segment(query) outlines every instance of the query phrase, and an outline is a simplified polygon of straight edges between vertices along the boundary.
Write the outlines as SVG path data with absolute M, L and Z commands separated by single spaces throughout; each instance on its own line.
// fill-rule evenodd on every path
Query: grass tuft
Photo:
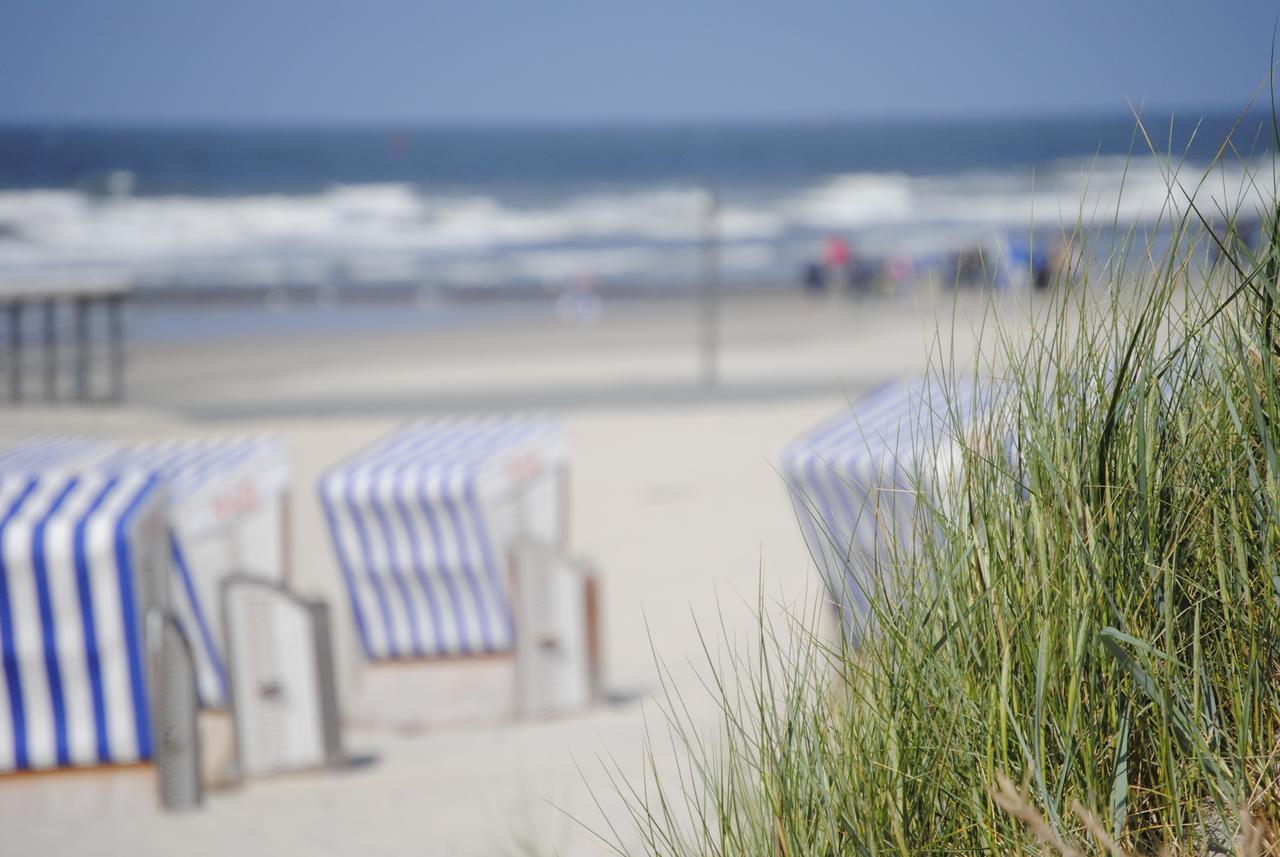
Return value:
M 723 735 L 712 741 L 693 727 L 682 699 L 668 706 L 668 725 L 684 762 L 675 781 L 656 775 L 629 787 L 633 825 L 617 850 L 669 855 L 1004 854 L 1260 854 L 1274 847 L 1280 804 L 1280 223 L 1272 159 L 1247 161 L 1243 186 L 1215 189 L 1212 212 L 1202 202 L 1217 173 L 1183 182 L 1176 159 L 1168 157 L 1168 202 L 1152 232 L 1128 231 L 1095 265 L 1078 258 L 1094 238 L 1080 222 L 1062 282 L 1038 308 L 1029 330 L 993 323 L 982 365 L 964 367 L 945 354 L 933 362 L 932 382 L 946 389 L 974 373 L 998 380 L 1002 405 L 984 419 L 951 427 L 963 467 L 918 503 L 920 531 L 933 535 L 892 548 L 877 570 L 894 598 L 875 600 L 874 632 L 855 648 L 808 631 L 811 621 L 780 629 L 765 623 L 758 652 L 720 664 L 708 686 L 723 711 Z

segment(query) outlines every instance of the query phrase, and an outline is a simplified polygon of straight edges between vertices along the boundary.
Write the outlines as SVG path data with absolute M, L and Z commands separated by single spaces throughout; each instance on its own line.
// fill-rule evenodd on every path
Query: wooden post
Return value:
M 125 358 L 123 304 L 123 295 L 113 294 L 107 298 L 107 305 L 110 348 L 110 394 L 112 402 L 119 403 L 124 399 Z
M 22 401 L 23 372 L 22 359 L 23 343 L 22 320 L 22 304 L 20 299 L 16 299 L 8 305 L 9 329 L 9 396 L 11 402 L 17 403 Z
M 703 234 L 701 306 L 701 365 L 702 385 L 705 391 L 712 392 L 718 386 L 719 374 L 719 328 L 720 272 L 718 223 L 719 205 L 715 188 L 709 185 L 707 189 L 707 206 L 704 217 Z
M 89 400 L 89 344 L 88 315 L 89 303 L 87 297 L 77 296 L 73 302 L 74 324 L 75 331 L 74 386 L 76 401 L 82 403 Z
M 591 702 L 598 704 L 603 699 L 603 639 L 602 632 L 600 580 L 594 568 L 587 568 L 582 579 L 584 590 L 587 660 Z
M 44 396 L 46 401 L 51 402 L 57 400 L 57 341 L 56 316 L 57 304 L 52 298 L 43 302 Z

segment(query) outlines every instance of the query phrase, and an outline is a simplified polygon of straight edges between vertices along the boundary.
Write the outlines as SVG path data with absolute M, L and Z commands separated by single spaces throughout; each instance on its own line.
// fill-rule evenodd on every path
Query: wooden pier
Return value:
M 3 318 L 2 376 L 8 403 L 17 404 L 27 402 L 120 403 L 125 396 L 125 329 L 124 306 L 132 291 L 121 285 L 36 286 L 20 287 L 0 284 L 0 314 Z

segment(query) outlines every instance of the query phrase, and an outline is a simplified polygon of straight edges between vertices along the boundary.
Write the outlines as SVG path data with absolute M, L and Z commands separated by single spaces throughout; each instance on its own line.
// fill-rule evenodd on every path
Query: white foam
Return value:
M 993 229 L 1025 229 L 1034 225 L 1071 228 L 1076 222 L 1086 225 L 1116 220 L 1123 224 L 1149 224 L 1185 214 L 1192 199 L 1202 211 L 1211 214 L 1267 204 L 1264 196 L 1248 177 L 1262 165 L 1225 164 L 1211 171 L 1211 180 L 1201 183 L 1205 171 L 1187 166 L 1175 175 L 1153 158 L 1129 159 L 1102 159 L 1090 164 L 1060 164 L 1038 176 L 1030 172 L 975 172 L 943 177 L 911 177 L 903 175 L 862 173 L 838 176 L 792 197 L 785 204 L 789 219 L 816 228 L 878 230 L 881 241 L 894 242 L 884 229 L 901 226 L 902 246 L 912 246 L 911 231 L 921 228 L 954 233 L 957 239 Z
M 492 282 L 496 278 L 555 280 L 579 275 L 689 277 L 697 274 L 696 244 L 702 237 L 708 198 L 697 186 L 664 186 L 550 198 L 541 204 L 517 204 L 487 195 L 433 195 L 404 184 L 337 186 L 316 194 L 221 197 L 134 197 L 122 192 L 97 198 L 74 190 L 0 191 L 0 282 L 41 278 L 126 278 L 145 283 L 219 282 L 270 285 L 289 282 L 390 281 Z M 1185 212 L 1189 195 L 1207 212 L 1266 203 L 1265 194 L 1250 185 L 1249 169 L 1270 175 L 1262 164 L 1222 166 L 1202 185 L 1200 168 L 1183 167 L 1185 188 L 1169 192 L 1168 168 L 1154 157 L 1059 163 L 1033 176 L 1030 170 L 979 171 L 937 176 L 863 172 L 832 176 L 805 186 L 743 201 L 729 189 L 718 220 L 726 267 L 736 271 L 795 263 L 796 254 L 778 248 L 831 231 L 850 234 L 869 252 L 919 253 L 964 243 L 994 230 L 1093 222 L 1149 223 Z

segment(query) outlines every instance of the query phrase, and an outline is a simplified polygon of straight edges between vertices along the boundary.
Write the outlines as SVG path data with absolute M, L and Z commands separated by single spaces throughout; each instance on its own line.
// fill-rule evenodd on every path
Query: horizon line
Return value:
M 350 128 L 371 128 L 396 130 L 475 127 L 586 128 L 826 126 L 853 125 L 976 124 L 999 122 L 1110 121 L 1156 116 L 1176 121 L 1212 118 L 1265 116 L 1270 113 L 1266 105 L 1253 105 L 1246 109 L 1221 106 L 1183 107 L 1158 105 L 1125 109 L 1093 107 L 1065 108 L 1028 111 L 941 111 L 856 113 L 693 116 L 685 115 L 618 116 L 588 115 L 538 116 L 530 115 L 487 116 L 383 117 L 208 115 L 170 116 L 76 116 L 68 114 L 0 116 L 0 128 L 156 128 L 325 129 Z

